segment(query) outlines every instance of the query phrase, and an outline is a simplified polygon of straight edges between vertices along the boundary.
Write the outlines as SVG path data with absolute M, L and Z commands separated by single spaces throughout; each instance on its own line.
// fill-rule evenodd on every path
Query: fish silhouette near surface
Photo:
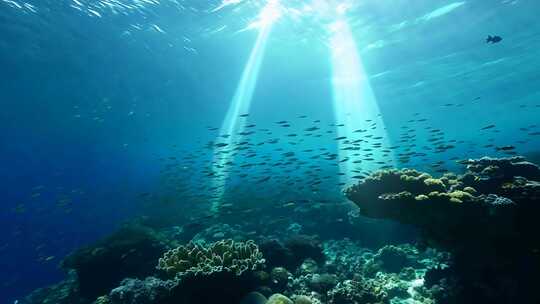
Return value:
M 494 36 L 488 35 L 487 40 L 486 38 L 486 43 L 488 43 L 489 45 L 489 43 L 493 44 L 498 43 L 502 41 L 502 37 L 495 35 Z

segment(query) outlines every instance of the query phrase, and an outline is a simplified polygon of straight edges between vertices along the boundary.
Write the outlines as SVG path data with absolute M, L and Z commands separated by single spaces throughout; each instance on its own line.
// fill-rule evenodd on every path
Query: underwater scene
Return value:
M 0 161 L 0 304 L 393 304 L 540 303 L 540 43 L 539 0 L 0 0 Z

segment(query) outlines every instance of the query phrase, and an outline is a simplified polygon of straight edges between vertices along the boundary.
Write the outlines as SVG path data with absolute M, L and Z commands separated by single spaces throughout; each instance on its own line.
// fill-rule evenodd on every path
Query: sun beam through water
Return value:
M 242 115 L 249 112 L 252 99 L 267 43 L 274 21 L 280 17 L 279 1 L 275 0 L 270 0 L 260 13 L 258 20 L 250 24 L 247 28 L 259 28 L 258 36 L 250 55 L 237 88 L 219 132 L 219 143 L 226 144 L 225 149 L 215 149 L 213 167 L 214 180 L 213 188 L 217 190 L 212 201 L 212 211 L 217 211 L 222 201 L 225 190 L 226 183 L 229 176 L 228 172 L 229 166 L 234 157 L 234 152 L 227 148 L 241 141 L 245 127 L 248 118 Z
M 349 184 L 354 181 L 354 177 L 360 171 L 364 172 L 377 169 L 379 164 L 393 164 L 393 158 L 391 153 L 374 155 L 378 152 L 365 152 L 371 148 L 361 141 L 355 142 L 349 141 L 352 136 L 364 133 L 372 134 L 371 139 L 376 139 L 384 146 L 388 146 L 386 131 L 375 96 L 361 61 L 353 35 L 348 24 L 343 18 L 329 26 L 331 36 L 330 40 L 334 113 L 337 127 L 337 137 L 344 137 L 338 143 L 340 165 L 341 183 Z M 374 159 L 368 162 L 354 163 L 348 160 L 355 158 L 353 154 L 361 153 L 365 158 Z

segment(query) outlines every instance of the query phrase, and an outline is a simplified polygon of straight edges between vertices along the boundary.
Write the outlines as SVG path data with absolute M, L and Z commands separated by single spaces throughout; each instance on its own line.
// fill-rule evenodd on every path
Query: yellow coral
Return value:
M 455 185 L 459 183 L 459 181 L 455 179 L 449 179 L 448 182 L 448 184 L 452 186 L 453 185 Z
M 464 191 L 471 194 L 475 194 L 477 193 L 476 189 L 473 188 L 473 187 L 467 186 L 469 187 L 466 187 L 462 190 Z
M 428 186 L 432 186 L 436 185 L 438 186 L 445 187 L 444 183 L 439 179 L 432 178 L 428 178 L 424 180 L 424 184 Z
M 427 173 L 423 173 L 419 175 L 418 178 L 421 179 L 430 179 L 433 177 L 429 174 Z
M 422 194 L 418 195 L 415 198 L 415 200 L 420 201 L 428 200 L 430 198 L 426 195 Z
M 457 203 L 463 203 L 463 201 L 457 198 L 453 197 L 451 197 L 450 200 L 450 202 Z
M 450 197 L 455 198 L 462 200 L 472 199 L 474 197 L 469 193 L 464 191 L 458 190 L 448 193 Z
M 102 297 L 98 297 L 93 303 L 94 304 L 108 304 L 112 303 L 110 299 L 106 296 L 100 296 Z

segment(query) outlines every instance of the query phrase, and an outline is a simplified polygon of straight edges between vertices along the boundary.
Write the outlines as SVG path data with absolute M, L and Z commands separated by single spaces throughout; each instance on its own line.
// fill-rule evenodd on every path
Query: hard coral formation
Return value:
M 359 303 L 372 304 L 376 304 L 389 303 L 388 298 L 384 291 L 371 282 L 367 281 L 346 280 L 346 281 L 340 283 L 333 289 L 329 293 L 328 304 L 355 304 Z
M 309 283 L 310 288 L 315 291 L 325 294 L 331 289 L 338 283 L 338 277 L 334 274 L 325 273 L 321 274 L 316 274 L 312 275 L 310 280 Z
M 159 261 L 157 269 L 162 271 L 169 278 L 177 282 L 178 286 L 174 290 L 174 300 L 179 303 L 188 303 L 192 304 L 221 302 L 226 303 L 238 303 L 245 294 L 256 289 L 261 283 L 257 280 L 256 270 L 264 266 L 265 261 L 258 247 L 253 241 L 241 242 L 235 242 L 231 240 L 223 240 L 206 245 L 192 243 L 167 251 Z
M 347 197 L 359 206 L 361 214 L 368 217 L 390 219 L 419 227 L 426 242 L 450 251 L 454 254 L 453 273 L 461 280 L 460 285 L 467 286 L 456 297 L 460 300 L 500 303 L 512 299 L 517 299 L 527 302 L 540 302 L 540 297 L 534 294 L 531 283 L 540 273 L 540 258 L 538 252 L 540 245 L 540 222 L 537 218 L 540 214 L 540 168 L 520 157 L 498 159 L 488 158 L 460 161 L 467 166 L 467 172 L 462 175 L 449 174 L 437 179 L 428 174 L 409 169 L 379 171 L 346 191 Z
M 324 241 L 325 263 L 319 265 L 311 259 L 306 259 L 302 265 L 290 272 L 282 267 L 275 267 L 269 273 L 262 270 L 246 270 L 239 275 L 232 271 L 202 272 L 179 275 L 163 272 L 164 278 L 150 277 L 143 279 L 124 279 L 118 287 L 95 300 L 93 304 L 175 304 L 182 303 L 197 304 L 201 303 L 260 304 L 267 303 L 266 298 L 278 292 L 285 296 L 275 296 L 271 301 L 291 303 L 287 298 L 298 304 L 343 303 L 355 303 L 360 300 L 366 303 L 386 303 L 390 301 L 411 301 L 413 296 L 409 292 L 422 277 L 428 266 L 441 264 L 439 254 L 431 249 L 421 252 L 406 244 L 387 246 L 374 251 L 360 246 L 360 242 L 344 239 L 337 241 Z M 46 303 L 68 303 L 89 304 L 90 301 L 77 302 L 78 298 L 75 278 L 73 278 L 70 301 L 42 302 L 43 297 L 34 297 L 29 304 Z M 440 294 L 442 284 L 422 289 L 426 296 Z M 392 273 L 387 270 L 400 267 L 386 265 L 394 263 L 394 258 L 400 266 L 411 264 L 399 273 Z M 52 290 L 46 299 L 58 299 L 59 292 Z M 401 256 L 405 256 L 411 260 L 402 264 Z M 210 244 L 201 247 L 207 249 L 215 244 Z M 426 303 L 422 297 L 421 303 Z
M 289 280 L 292 275 L 288 270 L 282 267 L 276 267 L 274 268 L 273 268 L 270 274 L 272 288 L 278 291 L 281 291 L 286 288 Z
M 152 229 L 141 226 L 127 225 L 108 237 L 101 240 L 90 246 L 80 249 L 66 257 L 62 265 L 65 269 L 73 269 L 77 272 L 80 294 L 91 301 L 107 293 L 115 287 L 126 277 L 144 278 L 154 272 L 155 262 L 167 248 L 167 242 L 157 233 Z
M 57 284 L 45 288 L 41 288 L 34 291 L 29 295 L 17 303 L 26 304 L 88 304 L 88 300 L 81 298 L 78 287 L 77 281 L 77 277 L 74 271 L 69 271 L 68 274 L 67 279 Z
M 267 304 L 293 304 L 293 301 L 291 300 L 287 297 L 281 294 L 273 294 L 268 300 L 266 303 Z
M 320 264 L 324 263 L 325 259 L 322 246 L 316 238 L 304 235 L 297 235 L 297 236 L 290 238 L 283 242 L 273 239 L 263 242 L 260 247 L 267 262 L 267 266 L 274 267 L 279 266 L 284 267 L 291 271 L 295 270 L 299 266 L 307 259 L 311 259 Z
M 153 277 L 149 277 L 143 280 L 135 279 L 125 279 L 119 287 L 113 289 L 110 293 L 108 297 L 111 304 L 148 304 L 159 303 L 165 299 L 170 298 L 177 285 L 175 281 L 166 281 Z
M 517 206 L 513 198 L 503 199 L 489 194 L 494 192 L 502 195 L 504 190 L 497 191 L 497 187 L 490 188 L 490 192 L 485 193 L 481 191 L 482 187 L 478 187 L 478 179 L 470 179 L 468 174 L 462 176 L 446 175 L 435 183 L 435 179 L 428 174 L 406 169 L 380 171 L 357 185 L 347 190 L 347 196 L 359 206 L 362 214 L 369 217 L 393 219 L 406 224 L 412 224 L 423 228 L 427 240 L 449 249 L 458 247 L 469 248 L 483 242 L 488 242 L 514 239 L 520 235 L 516 221 Z M 499 189 L 505 185 L 499 184 Z
M 162 270 L 172 277 L 180 278 L 185 276 L 194 275 L 206 276 L 214 273 L 227 272 L 239 276 L 246 271 L 250 270 L 253 271 L 263 265 L 265 261 L 258 247 L 253 241 L 241 242 L 235 242 L 229 239 L 213 243 L 207 246 L 199 245 L 191 242 L 185 246 L 180 246 L 165 253 L 159 260 L 157 269 Z
M 403 268 L 407 267 L 414 266 L 416 262 L 415 255 L 418 255 L 415 248 L 411 246 L 402 246 L 388 245 L 381 248 L 373 257 L 373 261 L 379 265 L 379 268 L 391 273 L 399 273 Z
M 267 302 L 267 298 L 265 296 L 258 292 L 251 292 L 244 296 L 239 304 L 264 304 Z

